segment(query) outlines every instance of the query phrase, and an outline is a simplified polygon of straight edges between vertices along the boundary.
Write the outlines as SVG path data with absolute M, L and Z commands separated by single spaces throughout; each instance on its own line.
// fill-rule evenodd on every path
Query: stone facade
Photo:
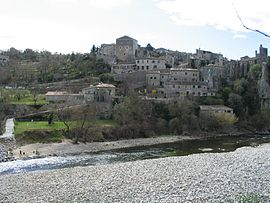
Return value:
M 115 91 L 116 87 L 115 86 L 111 84 L 106 84 L 100 83 L 97 85 L 91 85 L 90 87 L 86 88 L 83 89 L 82 92 L 84 96 L 84 100 L 87 102 L 100 102 L 111 103 L 113 99 L 114 96 L 115 98 Z
M 9 57 L 2 55 L 0 55 L 0 66 L 6 66 L 9 61 Z
M 180 82 L 182 83 L 176 82 L 169 82 L 164 84 L 164 91 L 167 98 L 172 97 L 178 97 L 195 96 L 207 96 L 208 91 L 207 87 L 207 83 L 203 82 Z
M 256 50 L 255 52 L 255 56 L 258 60 L 258 61 L 261 65 L 263 62 L 267 62 L 268 54 L 268 49 L 263 47 L 262 44 L 261 44 L 259 48 L 259 54 Z
M 226 71 L 224 67 L 223 66 L 219 66 L 210 64 L 210 65 L 205 66 L 200 68 L 200 72 L 202 80 L 203 81 L 207 82 L 210 89 L 217 89 L 221 86 L 220 85 L 221 78 L 225 78 L 226 76 Z
M 123 37 L 116 39 L 116 56 L 118 61 L 121 62 L 135 62 L 135 56 L 137 48 L 138 48 L 138 44 L 137 40 L 134 39 L 127 36 L 123 36 Z
M 155 70 L 166 69 L 165 61 L 166 63 L 165 59 L 153 58 L 141 58 L 139 59 L 140 58 L 136 59 L 136 64 L 138 72 L 139 71 L 148 71 Z
M 115 56 L 116 50 L 116 45 L 114 44 L 102 44 L 98 50 L 98 54 L 100 55 L 109 56 Z
M 120 74 L 131 73 L 137 70 L 137 67 L 135 63 L 120 63 L 112 65 L 111 69 L 111 73 L 114 74 Z
M 232 108 L 226 106 L 220 105 L 200 105 L 200 113 L 214 114 L 217 113 L 226 113 L 231 114 L 233 115 L 234 113 Z
M 78 104 L 83 102 L 83 95 L 81 94 L 72 94 L 65 91 L 57 91 L 55 92 L 48 92 L 45 94 L 46 100 L 47 102 L 54 103 L 63 103 L 61 102 L 69 103 Z
M 197 69 L 180 68 L 179 68 L 173 68 L 169 71 L 171 72 L 172 81 L 177 82 L 198 82 L 200 81 L 199 74 L 199 70 Z

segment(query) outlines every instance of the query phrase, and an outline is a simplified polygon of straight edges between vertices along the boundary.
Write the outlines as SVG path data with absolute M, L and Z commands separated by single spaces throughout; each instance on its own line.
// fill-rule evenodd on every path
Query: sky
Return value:
M 11 47 L 21 50 L 28 48 L 39 51 L 46 50 L 53 52 L 63 53 L 80 52 L 84 53 L 89 52 L 93 44 L 99 46 L 104 43 L 115 43 L 116 38 L 126 35 L 136 39 L 141 46 L 145 46 L 149 43 L 155 48 L 163 48 L 185 52 L 195 53 L 198 48 L 222 54 L 229 59 L 237 59 L 246 55 L 253 57 L 260 44 L 269 49 L 270 39 L 258 33 L 249 31 L 243 27 L 237 15 L 237 11 L 246 26 L 270 34 L 270 16 L 268 0 L 186 0 L 0 0 L 1 6 L 0 17 L 1 21 L 0 38 L 0 49 L 5 50 Z

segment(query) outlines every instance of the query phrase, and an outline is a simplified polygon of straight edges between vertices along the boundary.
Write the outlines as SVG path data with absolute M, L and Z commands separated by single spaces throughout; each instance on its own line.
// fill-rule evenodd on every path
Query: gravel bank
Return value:
M 193 203 L 214 202 L 225 202 L 230 199 L 248 194 L 258 194 L 267 197 L 264 202 L 270 202 L 270 144 L 266 144 L 255 148 L 243 148 L 239 149 L 234 152 L 215 154 L 198 154 L 181 157 L 172 157 L 160 159 L 148 160 L 117 164 L 69 168 L 49 171 L 43 171 L 25 174 L 6 175 L 0 176 L 0 201 L 5 202 L 107 202 L 145 202 L 149 203 L 156 202 L 162 202 L 166 203 L 175 202 Z
M 57 155 L 57 156 L 70 154 L 69 155 L 75 154 L 88 153 L 110 150 L 124 148 L 136 147 L 141 146 L 147 146 L 159 144 L 170 143 L 187 140 L 200 139 L 199 137 L 187 136 L 169 136 L 167 137 L 141 138 L 124 140 L 104 142 L 100 142 L 73 144 L 72 145 L 71 140 L 66 140 L 61 143 L 55 143 L 43 144 L 41 143 L 31 144 L 19 147 L 13 151 L 13 153 L 15 158 L 30 157 L 34 157 L 37 155 L 32 153 L 34 151 L 38 151 L 40 156 L 44 156 Z M 26 154 L 24 156 L 20 156 L 20 150 Z

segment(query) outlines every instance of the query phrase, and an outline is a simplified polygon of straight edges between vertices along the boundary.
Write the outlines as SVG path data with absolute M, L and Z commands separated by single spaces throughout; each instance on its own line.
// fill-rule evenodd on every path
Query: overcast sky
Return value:
M 249 32 L 243 28 L 236 14 L 235 9 L 237 9 L 245 24 L 249 27 L 259 29 L 270 34 L 270 21 L 269 0 L 258 0 L 254 1 L 248 0 L 0 0 L 1 5 L 0 20 L 1 18 L 0 41 L 0 49 L 6 49 L 13 47 L 22 50 L 26 48 L 30 48 L 36 50 L 47 50 L 53 52 L 63 53 L 74 52 L 89 52 L 93 44 L 98 45 L 105 43 L 115 43 L 115 39 L 124 35 L 127 35 L 136 39 L 140 45 L 145 46 L 149 43 L 156 48 L 163 47 L 169 49 L 194 53 L 198 48 L 215 52 L 220 53 L 229 58 L 236 59 L 245 55 L 254 56 L 254 52 L 261 44 L 269 49 L 270 39 L 257 33 Z

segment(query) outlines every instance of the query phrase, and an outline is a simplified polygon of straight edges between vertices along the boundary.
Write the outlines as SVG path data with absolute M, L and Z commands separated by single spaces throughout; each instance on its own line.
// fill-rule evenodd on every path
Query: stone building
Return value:
M 179 82 L 199 82 L 200 80 L 199 71 L 198 69 L 182 68 L 172 68 L 170 70 L 172 81 Z
M 110 56 L 115 56 L 116 50 L 116 45 L 114 44 L 101 44 L 100 48 L 98 49 L 98 53 L 99 55 Z
M 255 56 L 260 64 L 264 63 L 262 62 L 267 62 L 268 54 L 268 49 L 263 47 L 262 44 L 261 44 L 259 48 L 259 54 L 256 49 L 255 54 Z
M 167 98 L 168 100 L 172 99 L 174 100 L 177 98 L 182 101 L 186 96 L 207 96 L 210 94 L 207 82 L 200 81 L 199 70 L 195 69 L 174 68 L 166 72 L 164 70 L 156 71 L 150 71 L 146 73 L 146 78 L 147 90 L 148 96 L 156 98 Z
M 165 59 L 155 58 L 137 58 L 136 61 L 137 70 L 140 71 L 148 71 L 155 70 L 166 69 L 166 67 L 165 63 L 166 63 Z
M 132 38 L 127 36 L 124 36 L 117 39 L 116 40 L 116 56 L 118 61 L 121 62 L 135 62 L 135 57 L 136 51 L 138 47 L 138 41 Z
M 112 65 L 111 69 L 111 73 L 114 74 L 120 74 L 131 73 L 137 71 L 137 67 L 135 63 L 120 63 Z
M 92 85 L 89 87 L 83 89 L 82 92 L 84 96 L 84 100 L 87 102 L 100 102 L 111 103 L 113 99 L 115 96 L 115 91 L 116 87 L 114 85 L 110 84 L 99 83 L 98 85 Z
M 54 92 L 50 91 L 45 94 L 46 100 L 47 102 L 52 103 L 69 103 L 78 104 L 83 103 L 83 95 L 81 94 L 75 94 L 69 93 L 65 91 L 56 91 Z
M 8 56 L 0 55 L 0 66 L 6 66 L 9 61 L 9 57 Z
M 199 57 L 200 60 L 204 60 L 208 63 L 206 64 L 212 64 L 221 65 L 222 67 L 223 63 L 223 59 L 224 59 L 222 54 L 214 53 L 212 53 L 212 52 L 199 49 L 196 49 L 196 56 Z
M 98 50 L 97 57 L 97 59 L 102 59 L 107 63 L 111 65 L 116 63 L 116 58 L 115 54 L 116 50 L 116 45 L 114 44 L 102 44 Z
M 103 118 L 108 118 L 112 115 L 113 107 L 113 101 L 115 97 L 115 92 L 116 88 L 114 85 L 110 84 L 99 83 L 98 85 L 92 85 L 89 87 L 83 89 L 82 92 L 84 97 L 84 101 L 89 104 L 95 105 L 97 118 L 98 117 Z
M 146 73 L 146 84 L 149 86 L 155 87 L 162 86 L 161 79 L 161 75 L 160 71 L 150 71 Z
M 202 81 L 204 81 L 208 83 L 208 87 L 211 89 L 216 89 L 216 90 L 220 87 L 220 83 L 222 78 L 226 78 L 226 68 L 225 70 L 224 66 L 221 66 L 210 64 L 206 66 L 200 68 L 200 72 Z
M 234 113 L 232 108 L 226 106 L 220 105 L 200 105 L 200 113 L 212 114 L 219 113 L 226 113 L 231 114 L 233 115 Z
M 207 83 L 203 82 L 176 82 L 172 81 L 164 84 L 164 92 L 167 98 L 174 97 L 178 97 L 195 96 L 207 96 L 208 90 Z

